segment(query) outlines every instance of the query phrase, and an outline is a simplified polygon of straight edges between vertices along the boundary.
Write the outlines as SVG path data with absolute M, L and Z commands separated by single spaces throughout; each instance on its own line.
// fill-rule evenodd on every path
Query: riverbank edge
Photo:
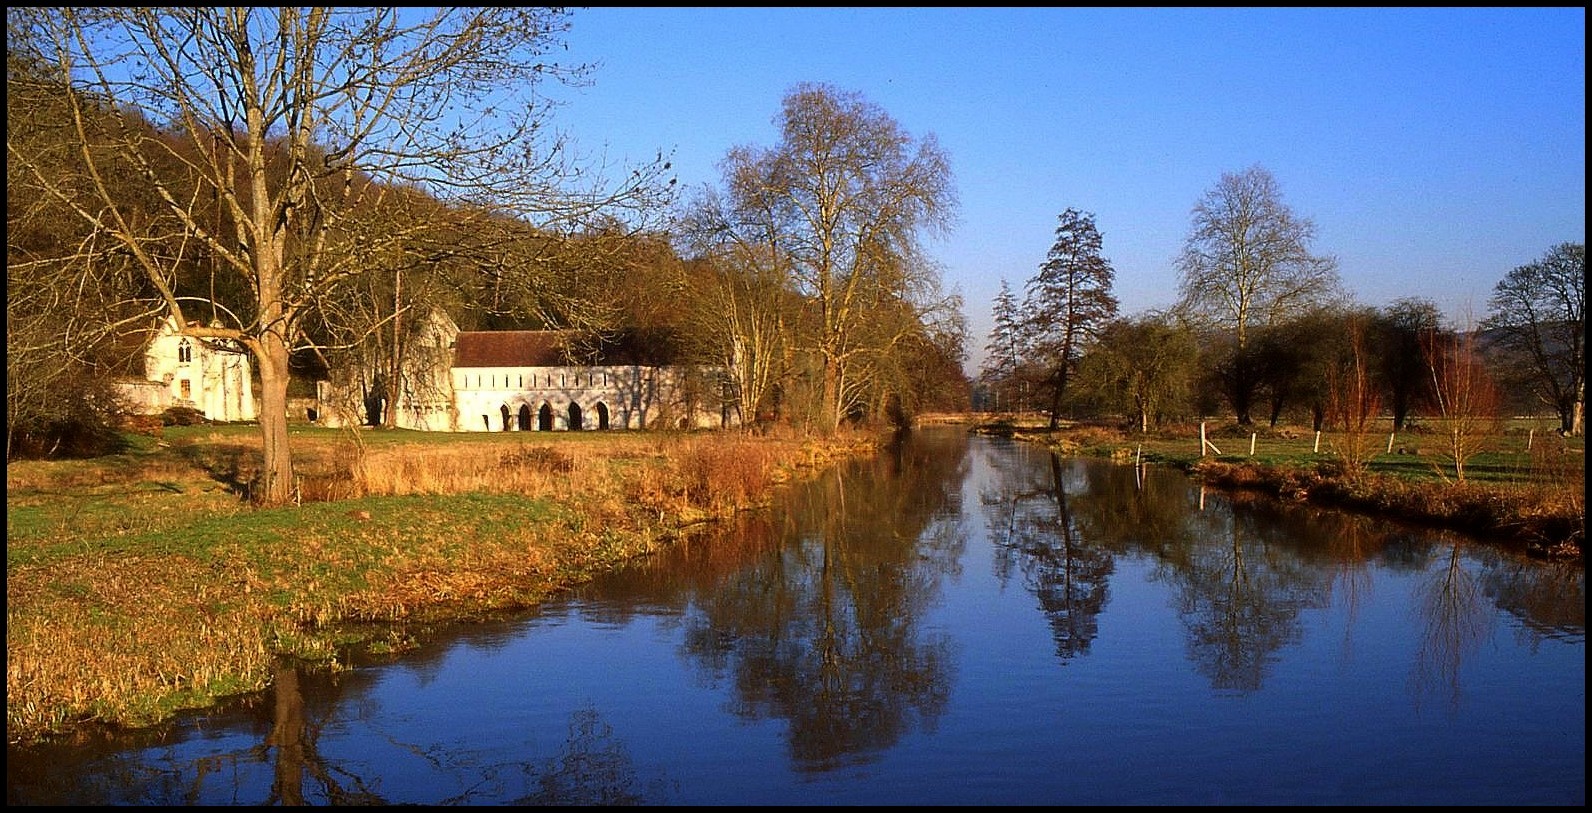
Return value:
M 1209 457 L 1186 457 L 1137 452 L 1126 444 L 1101 444 L 1093 427 L 1074 432 L 1068 428 L 1022 428 L 999 422 L 972 424 L 971 433 L 1003 437 L 1044 447 L 1062 454 L 1133 463 L 1136 453 L 1140 462 L 1167 466 L 1180 470 L 1200 484 L 1222 490 L 1260 493 L 1279 500 L 1305 503 L 1407 522 L 1437 529 L 1457 531 L 1545 560 L 1584 562 L 1585 515 L 1569 513 L 1548 509 L 1526 496 L 1505 488 L 1471 483 L 1417 483 L 1369 471 L 1347 478 L 1330 465 L 1276 465 L 1253 461 L 1227 461 Z
M 767 480 L 767 487 L 738 505 L 661 515 L 637 508 L 621 529 L 605 528 L 598 539 L 583 539 L 545 556 L 530 570 L 470 572 L 473 589 L 407 590 L 401 610 L 390 615 L 353 595 L 326 594 L 324 584 L 313 608 L 271 607 L 250 601 L 243 627 L 233 627 L 233 638 L 252 637 L 249 641 L 228 640 L 226 646 L 257 652 L 243 661 L 252 665 L 235 670 L 211 670 L 201 679 L 189 668 L 149 677 L 137 695 L 114 702 L 96 701 L 94 685 L 52 686 L 47 698 L 13 689 L 12 671 L 39 652 L 18 652 L 8 633 L 7 741 L 13 746 L 79 739 L 108 733 L 156 728 L 182 716 L 269 689 L 272 666 L 285 656 L 312 670 L 338 671 L 375 658 L 391 658 L 421 646 L 434 629 L 465 623 L 480 623 L 530 610 L 589 581 L 665 549 L 696 526 L 725 521 L 743 511 L 762 509 L 785 487 L 817 478 L 838 464 L 875 454 L 889 442 L 889 433 L 849 432 L 811 436 Z M 238 590 L 236 573 L 210 566 L 208 589 L 223 593 Z M 502 528 L 502 533 L 538 536 L 545 514 L 527 514 L 522 526 Z M 564 524 L 581 525 L 582 505 L 574 503 L 555 506 Z M 138 618 L 118 618 L 113 626 L 138 625 Z M 217 619 L 211 624 L 195 623 L 213 632 L 224 625 Z M 164 555 L 158 550 L 133 558 L 154 559 Z M 14 611 L 8 600 L 8 632 Z M 414 574 L 388 573 L 382 577 L 408 577 Z M 89 612 L 105 613 L 104 605 L 89 608 Z M 157 591 L 162 585 L 146 583 L 143 588 Z M 14 587 L 8 571 L 8 599 Z M 337 511 L 335 502 L 322 506 Z

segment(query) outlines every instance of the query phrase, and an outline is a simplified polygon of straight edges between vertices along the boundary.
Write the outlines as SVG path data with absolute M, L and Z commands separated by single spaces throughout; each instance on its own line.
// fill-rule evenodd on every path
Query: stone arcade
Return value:
M 402 388 L 393 422 L 399 427 L 427 431 L 556 431 L 719 427 L 740 423 L 723 388 L 723 377 L 709 368 L 658 365 L 612 354 L 591 364 L 573 364 L 575 334 L 557 331 L 460 331 L 447 314 L 434 310 L 418 337 L 412 340 L 403 363 Z M 346 372 L 318 385 L 318 421 L 330 427 L 370 422 L 389 407 L 370 384 Z

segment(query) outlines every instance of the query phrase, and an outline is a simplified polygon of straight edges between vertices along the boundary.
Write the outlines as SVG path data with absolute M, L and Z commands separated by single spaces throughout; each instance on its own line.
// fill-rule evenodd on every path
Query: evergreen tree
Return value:
M 1010 389 L 1019 376 L 1024 355 L 1023 316 L 1018 302 L 1007 281 L 1003 278 L 1000 284 L 1000 289 L 994 300 L 992 313 L 994 324 L 985 348 L 987 356 L 980 370 L 980 379 L 994 393 L 1004 392 L 1010 404 Z
M 1057 428 L 1067 385 L 1087 347 L 1117 314 L 1119 302 L 1111 291 L 1115 272 L 1101 253 L 1103 239 L 1095 225 L 1093 215 L 1070 207 L 1059 216 L 1056 238 L 1037 274 L 1028 281 L 1024 306 L 1026 332 L 1035 363 L 1045 372 L 1042 383 L 1049 398 L 1049 427 Z

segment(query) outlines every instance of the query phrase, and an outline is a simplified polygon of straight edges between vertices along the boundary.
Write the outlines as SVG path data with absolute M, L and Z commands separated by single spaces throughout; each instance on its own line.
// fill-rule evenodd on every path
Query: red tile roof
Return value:
M 457 336 L 454 367 L 497 367 L 560 366 L 568 363 L 568 346 L 573 336 L 567 332 L 555 331 L 461 331 Z

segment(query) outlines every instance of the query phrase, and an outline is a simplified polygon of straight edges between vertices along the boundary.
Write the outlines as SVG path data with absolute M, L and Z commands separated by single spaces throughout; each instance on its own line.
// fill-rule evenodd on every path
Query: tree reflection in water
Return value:
M 1330 574 L 1297 556 L 1293 539 L 1277 530 L 1277 518 L 1265 503 L 1244 503 L 1220 499 L 1207 502 L 1206 510 L 1191 516 L 1194 532 L 1207 542 L 1189 547 L 1190 555 L 1180 568 L 1167 574 L 1178 590 L 1178 607 L 1189 633 L 1188 648 L 1196 670 L 1210 679 L 1213 688 L 1243 693 L 1259 690 L 1283 648 L 1300 640 L 1303 628 L 1299 613 L 1308 608 L 1329 606 Z
M 1015 569 L 1022 573 L 1026 587 L 1035 596 L 1050 625 L 1058 658 L 1064 661 L 1086 654 L 1099 631 L 1099 617 L 1109 598 L 1108 583 L 1115 564 L 1110 553 L 1098 545 L 1087 544 L 1068 506 L 1068 477 L 1076 477 L 1079 471 L 1066 469 L 1057 454 L 1046 454 L 1047 468 L 1035 466 L 1003 471 L 981 497 L 997 553 L 996 570 L 1004 578 Z
M 611 727 L 602 722 L 596 710 L 588 708 L 576 712 L 571 721 L 569 739 L 561 756 L 549 760 L 535 779 L 539 786 L 537 792 L 509 802 L 518 805 L 598 806 L 637 805 L 656 803 L 664 798 L 660 782 L 649 788 L 640 788 L 633 763 L 623 743 L 613 738 Z
M 1179 474 L 1049 455 L 1040 463 L 1027 454 L 1014 458 L 1027 463 L 1000 473 L 981 499 L 1006 570 L 1013 557 L 1052 625 L 1060 659 L 1086 654 L 1106 603 L 1115 555 L 1149 556 L 1157 563 L 1157 576 L 1177 588 L 1177 609 L 1184 618 L 1190 659 L 1215 688 L 1246 692 L 1258 689 L 1278 651 L 1301 635 L 1300 610 L 1326 603 L 1328 592 L 1324 574 L 1270 542 L 1275 518 L 1259 516 L 1218 498 L 1203 511 L 1194 511 L 1186 478 Z
M 130 735 L 114 738 L 112 755 L 97 762 L 84 761 L 80 753 L 65 771 L 42 759 L 29 779 L 27 804 L 53 804 L 67 798 L 78 804 L 127 805 L 383 805 L 396 803 L 459 804 L 617 805 L 666 803 L 672 789 L 662 780 L 642 784 L 627 750 L 593 708 L 572 713 L 567 741 L 559 755 L 539 761 L 486 761 L 470 749 L 430 742 L 386 742 L 399 752 L 423 758 L 427 789 L 435 798 L 391 800 L 377 790 L 392 780 L 393 765 L 357 757 L 329 758 L 319 750 L 322 733 L 348 724 L 334 713 L 347 708 L 346 695 L 362 696 L 370 687 L 354 673 L 307 672 L 285 658 L 275 665 L 272 690 L 244 706 L 261 713 L 254 743 L 182 761 L 154 758 L 129 746 Z M 148 731 L 142 737 L 159 739 L 159 735 Z
M 264 740 L 264 750 L 274 750 L 274 777 L 266 805 L 301 806 L 316 798 L 337 805 L 385 804 L 385 800 L 369 790 L 361 777 L 343 770 L 322 757 L 317 748 L 319 736 L 326 719 L 306 720 L 305 699 L 300 687 L 300 672 L 297 666 L 285 659 L 279 659 L 273 669 L 274 723 L 270 733 Z
M 461 789 L 458 793 L 425 802 L 444 805 L 491 803 L 550 805 L 636 805 L 664 801 L 668 790 L 660 780 L 643 787 L 627 750 L 594 708 L 587 707 L 573 712 L 562 753 L 541 762 L 513 762 L 481 763 L 470 750 L 427 743 L 391 743 L 401 751 L 424 756 L 439 791 L 445 784 Z M 307 720 L 304 716 L 305 700 L 298 692 L 300 671 L 285 663 L 278 666 L 275 688 L 276 721 L 264 744 L 275 751 L 275 781 L 266 804 L 299 805 L 314 803 L 338 805 L 382 805 L 391 803 L 369 789 L 380 781 L 366 782 L 352 759 L 334 763 L 318 752 L 319 734 L 331 719 Z M 513 786 L 527 791 L 515 797 Z
M 1433 570 L 1418 587 L 1416 610 L 1422 614 L 1424 624 L 1411 677 L 1411 685 L 1418 703 L 1423 696 L 1443 690 L 1452 708 L 1458 708 L 1461 695 L 1460 668 L 1465 657 L 1475 652 L 1492 631 L 1493 613 L 1485 603 L 1477 581 L 1465 565 L 1457 539 L 1450 546 L 1445 565 Z
M 1519 635 L 1535 648 L 1547 639 L 1582 640 L 1585 634 L 1586 597 L 1584 563 L 1566 561 L 1545 563 L 1518 557 L 1500 557 L 1482 576 L 1484 592 L 1494 600 L 1497 606 L 1520 620 Z
M 1001 457 L 980 495 L 989 537 L 997 549 L 996 573 L 1003 579 L 1018 571 L 1049 621 L 1061 661 L 1088 654 L 1108 598 L 1115 556 L 1147 557 L 1156 564 L 1155 577 L 1175 587 L 1175 607 L 1183 618 L 1189 659 L 1216 690 L 1247 693 L 1259 690 L 1282 652 L 1303 636 L 1302 612 L 1341 601 L 1345 606 L 1344 656 L 1349 658 L 1357 607 L 1371 595 L 1370 560 L 1420 573 L 1434 568 L 1426 597 L 1427 634 L 1418 642 L 1415 681 L 1423 691 L 1436 684 L 1458 688 L 1457 667 L 1485 632 L 1472 627 L 1488 615 L 1455 548 L 1445 568 L 1434 561 L 1433 535 L 1350 513 L 1290 503 L 1253 492 L 1194 493 L 1183 474 L 1140 466 L 1111 465 L 1017 447 Z M 1486 569 L 1501 607 L 1521 616 L 1527 630 L 1578 632 L 1584 629 L 1584 570 L 1579 568 L 1507 567 L 1496 561 Z
M 789 721 L 789 745 L 797 770 L 817 772 L 872 759 L 915 727 L 931 727 L 947 703 L 952 663 L 945 638 L 920 631 L 920 616 L 937 598 L 940 581 L 954 571 L 965 541 L 959 531 L 956 492 L 965 473 L 966 437 L 941 433 L 892 448 L 872 461 L 844 466 L 812 486 L 799 489 L 765 528 L 798 543 L 784 545 L 734 574 L 701 597 L 687 624 L 685 648 L 713 680 L 725 678 L 734 686 L 733 711 L 747 718 L 781 718 Z

